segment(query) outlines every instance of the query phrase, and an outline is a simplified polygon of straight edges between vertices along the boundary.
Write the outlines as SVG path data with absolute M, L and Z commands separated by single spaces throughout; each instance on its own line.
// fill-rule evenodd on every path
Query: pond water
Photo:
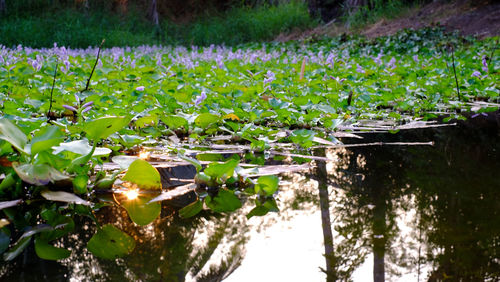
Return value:
M 175 212 L 177 203 L 163 204 L 162 217 L 146 227 L 133 225 L 124 210 L 119 208 L 105 208 L 97 215 L 101 223 L 113 223 L 136 239 L 137 245 L 132 255 L 112 261 L 96 258 L 86 250 L 85 244 L 95 232 L 95 225 L 84 218 L 77 219 L 77 231 L 58 243 L 74 250 L 70 258 L 57 262 L 39 260 L 31 247 L 13 262 L 0 267 L 1 281 L 319 281 L 444 281 L 498 281 L 500 276 L 500 121 L 497 115 L 480 116 L 452 127 L 404 131 L 394 134 L 387 133 L 363 134 L 363 142 L 385 141 L 390 142 L 435 141 L 435 146 L 371 146 L 329 150 L 323 153 L 335 160 L 305 173 L 293 173 L 282 176 L 279 199 L 280 212 L 249 219 L 245 216 L 253 206 L 247 204 L 238 212 L 230 214 L 214 214 L 206 211 L 192 219 L 180 219 Z

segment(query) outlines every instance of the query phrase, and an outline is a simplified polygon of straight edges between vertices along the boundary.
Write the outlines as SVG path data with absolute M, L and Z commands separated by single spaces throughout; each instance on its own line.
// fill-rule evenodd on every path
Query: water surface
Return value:
M 95 225 L 84 218 L 77 219 L 77 231 L 59 243 L 74 250 L 71 257 L 59 262 L 45 261 L 37 258 L 32 247 L 12 263 L 1 265 L 0 272 L 1 281 L 273 281 L 445 281 L 498 281 L 500 277 L 500 124 L 497 115 L 481 116 L 453 127 L 404 131 L 394 134 L 364 134 L 363 142 L 383 141 L 390 142 L 435 141 L 435 146 L 374 146 L 344 149 L 329 149 L 323 153 L 334 160 L 309 172 L 284 175 L 278 198 L 281 211 L 261 217 L 245 218 L 253 204 L 244 205 L 240 212 L 229 214 L 215 214 L 205 211 L 195 218 L 182 219 L 177 216 L 175 204 L 163 206 L 162 217 L 149 226 L 141 227 L 132 224 L 124 210 L 118 207 L 102 209 L 98 215 L 100 223 L 112 223 L 135 238 L 138 246 L 130 256 L 111 261 L 96 258 L 85 249 L 86 243 L 95 232 Z

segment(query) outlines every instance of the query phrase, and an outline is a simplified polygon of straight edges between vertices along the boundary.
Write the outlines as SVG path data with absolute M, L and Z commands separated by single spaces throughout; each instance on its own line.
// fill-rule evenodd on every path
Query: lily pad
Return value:
M 126 209 L 132 221 L 137 224 L 142 226 L 147 225 L 154 221 L 161 213 L 161 202 L 155 202 L 149 203 L 152 197 L 147 197 L 139 196 L 138 198 L 129 200 L 125 200 L 121 202 L 122 206 Z
M 224 163 L 212 163 L 204 170 L 205 174 L 211 177 L 216 179 L 220 179 L 221 181 L 225 181 L 225 180 L 233 175 L 235 169 L 239 162 L 237 159 L 230 159 L 230 160 Z
M 89 139 L 97 141 L 98 140 L 106 138 L 110 135 L 120 130 L 124 127 L 129 123 L 130 119 L 125 117 L 110 116 L 108 117 L 104 117 L 96 119 L 85 124 L 84 129 Z
M 146 161 L 141 159 L 137 159 L 131 164 L 127 172 L 123 178 L 123 180 L 136 184 L 142 189 L 153 190 L 161 190 L 161 177 L 158 171 L 150 164 Z
M 265 175 L 267 176 L 262 176 L 257 179 L 257 183 L 254 188 L 255 192 L 255 193 L 260 194 L 267 196 L 271 196 L 272 195 L 277 191 L 279 184 L 279 179 L 277 176 L 273 175 Z
M 202 128 L 206 128 L 210 126 L 210 125 L 219 121 L 219 116 L 213 114 L 207 113 L 203 113 L 196 117 L 195 122 L 196 125 Z
M 212 210 L 216 212 L 230 212 L 234 211 L 238 209 L 242 206 L 240 201 L 233 191 L 226 189 L 220 188 L 218 193 L 215 197 L 207 196 L 205 199 L 205 204 Z
M 108 259 L 114 259 L 131 253 L 135 247 L 135 242 L 133 238 L 127 234 L 110 224 L 106 224 L 94 234 L 94 235 L 90 240 L 87 246 L 88 250 L 96 256 L 101 258 Z

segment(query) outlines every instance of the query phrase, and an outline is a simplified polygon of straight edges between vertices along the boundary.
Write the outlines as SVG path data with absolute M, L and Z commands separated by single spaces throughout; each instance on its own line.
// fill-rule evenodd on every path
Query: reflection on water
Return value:
M 494 119 L 488 122 L 486 118 L 473 120 L 457 127 L 401 132 L 397 134 L 365 134 L 363 142 L 384 141 L 436 141 L 433 147 L 401 147 L 377 146 L 315 152 L 325 154 L 336 161 L 318 166 L 310 173 L 284 175 L 278 201 L 281 213 L 245 219 L 252 205 L 244 206 L 241 212 L 219 216 L 206 212 L 195 218 L 187 220 L 178 218 L 174 210 L 164 205 L 161 219 L 146 227 L 139 227 L 132 224 L 122 208 L 104 208 L 98 215 L 100 223 L 112 222 L 136 239 L 137 245 L 132 255 L 113 261 L 99 260 L 86 251 L 85 245 L 95 231 L 95 226 L 88 220 L 80 219 L 78 232 L 59 243 L 64 246 L 71 246 L 73 253 L 70 258 L 59 262 L 51 262 L 38 259 L 32 248 L 13 263 L 0 266 L 0 276 L 3 281 L 263 281 L 498 281 L 500 274 L 500 183 L 499 173 L 500 126 Z

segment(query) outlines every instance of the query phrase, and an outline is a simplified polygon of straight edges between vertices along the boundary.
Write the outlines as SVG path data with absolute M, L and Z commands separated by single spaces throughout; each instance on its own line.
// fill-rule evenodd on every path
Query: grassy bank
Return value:
M 239 7 L 233 8 L 221 13 L 205 15 L 187 23 L 181 24 L 174 23 L 166 19 L 162 20 L 159 29 L 147 20 L 143 14 L 136 10 L 132 9 L 124 16 L 110 14 L 104 11 L 92 11 L 86 14 L 76 9 L 67 9 L 49 10 L 45 12 L 7 15 L 0 20 L 0 44 L 11 47 L 19 44 L 35 47 L 51 47 L 56 41 L 59 46 L 82 47 L 95 46 L 105 37 L 108 46 L 134 46 L 146 44 L 150 45 L 154 44 L 173 45 L 179 44 L 186 45 L 201 45 L 220 44 L 233 45 L 253 41 L 269 40 L 281 33 L 295 29 L 302 29 L 312 26 L 314 22 L 308 14 L 306 4 L 298 2 L 289 2 L 277 6 Z

